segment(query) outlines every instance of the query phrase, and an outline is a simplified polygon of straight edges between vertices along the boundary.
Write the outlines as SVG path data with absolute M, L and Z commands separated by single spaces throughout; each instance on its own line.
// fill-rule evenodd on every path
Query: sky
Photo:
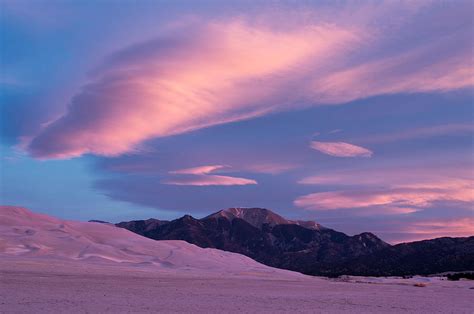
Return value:
M 180 1 L 0 1 L 0 204 L 22 206 L 66 219 L 118 221 L 149 218 L 173 219 L 189 213 L 198 218 L 228 207 L 264 207 L 291 219 L 315 220 L 328 227 L 351 234 L 369 231 L 392 243 L 440 237 L 474 235 L 474 101 L 473 2 L 469 1 Z

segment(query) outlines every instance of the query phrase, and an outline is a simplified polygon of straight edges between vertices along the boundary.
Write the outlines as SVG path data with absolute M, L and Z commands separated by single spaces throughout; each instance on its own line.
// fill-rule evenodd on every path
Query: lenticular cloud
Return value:
M 313 141 L 311 144 L 311 148 L 319 151 L 325 154 L 336 157 L 372 157 L 373 152 L 363 147 L 343 142 L 325 142 Z
M 404 39 L 403 27 L 394 34 L 386 33 L 382 36 L 373 30 L 373 20 L 383 24 L 384 10 L 369 9 L 364 17 L 339 16 L 324 19 L 296 18 L 276 30 L 268 26 L 270 18 L 255 21 L 232 19 L 225 21 L 204 21 L 186 26 L 150 41 L 129 46 L 111 55 L 93 73 L 93 78 L 72 98 L 65 114 L 45 127 L 27 146 L 29 152 L 37 158 L 69 158 L 88 153 L 107 156 L 113 156 L 137 150 L 144 141 L 154 138 L 168 136 L 219 124 L 260 116 L 271 112 L 324 104 L 336 104 L 379 94 L 407 92 L 444 91 L 473 85 L 473 79 L 465 65 L 470 63 L 470 49 L 461 47 L 453 51 L 446 51 L 445 47 L 458 38 L 438 36 L 428 42 L 421 42 L 414 50 L 383 48 L 395 46 L 393 41 Z M 412 13 L 400 19 L 414 18 Z
M 171 174 L 175 176 L 170 179 L 163 181 L 162 183 L 170 185 L 199 186 L 220 186 L 243 185 L 249 185 L 258 184 L 255 180 L 237 177 L 227 176 L 212 174 L 211 173 L 215 171 L 220 169 L 225 168 L 225 166 L 219 165 L 209 165 L 177 170 L 169 172 Z

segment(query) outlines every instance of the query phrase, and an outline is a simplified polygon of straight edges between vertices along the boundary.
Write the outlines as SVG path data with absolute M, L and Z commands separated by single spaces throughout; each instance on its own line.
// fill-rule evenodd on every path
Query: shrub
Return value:
M 453 274 L 448 274 L 447 277 L 448 280 L 457 281 L 461 279 L 463 279 L 474 280 L 474 273 L 455 273 Z

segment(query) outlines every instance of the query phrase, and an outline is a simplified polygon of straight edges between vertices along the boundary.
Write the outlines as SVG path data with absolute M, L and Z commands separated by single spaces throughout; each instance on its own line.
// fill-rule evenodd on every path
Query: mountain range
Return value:
M 337 276 L 345 274 L 353 275 L 376 276 L 430 274 L 448 271 L 457 271 L 474 270 L 474 237 L 458 238 L 443 238 L 391 245 L 381 240 L 374 234 L 367 232 L 351 236 L 322 226 L 314 221 L 289 220 L 267 209 L 259 208 L 229 208 L 200 219 L 187 215 L 172 221 L 153 219 L 122 222 L 115 225 L 146 237 L 157 240 L 183 240 L 204 248 L 214 248 L 242 254 L 269 266 L 291 270 L 312 275 Z

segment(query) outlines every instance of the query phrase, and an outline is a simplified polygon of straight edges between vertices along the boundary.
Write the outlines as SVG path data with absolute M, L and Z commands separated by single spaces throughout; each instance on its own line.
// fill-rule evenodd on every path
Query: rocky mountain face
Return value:
M 133 232 L 141 235 L 144 236 L 151 230 L 153 230 L 160 226 L 165 224 L 169 222 L 169 221 L 154 219 L 149 219 L 145 220 L 139 220 L 126 222 L 122 222 L 115 225 L 126 229 L 127 229 Z
M 393 275 L 426 274 L 444 271 L 474 269 L 474 238 L 450 239 L 438 239 L 391 246 L 371 233 L 364 233 L 352 236 L 321 226 L 314 222 L 288 220 L 269 210 L 258 208 L 229 208 L 200 219 L 187 215 L 172 221 L 163 221 L 152 219 L 117 223 L 118 226 L 155 240 L 183 240 L 204 248 L 214 248 L 243 254 L 269 266 L 298 271 L 307 274 L 333 276 L 344 274 L 373 275 Z
M 377 274 L 382 274 L 388 276 L 397 276 L 420 274 L 432 274 L 450 271 L 474 271 L 474 236 L 471 237 L 457 238 L 446 237 L 407 243 L 403 243 L 387 247 L 372 254 L 363 255 L 345 264 L 339 269 L 335 269 L 336 272 L 341 274 L 349 272 L 356 275 Z
M 265 224 L 266 224 L 272 227 L 279 225 L 289 224 L 298 225 L 311 229 L 320 229 L 321 226 L 314 221 L 288 220 L 277 214 L 267 209 L 259 208 L 230 208 L 228 209 L 219 211 L 204 218 L 204 220 L 213 218 L 216 219 L 222 217 L 226 218 L 231 221 L 236 218 L 244 220 L 255 227 L 260 228 Z

